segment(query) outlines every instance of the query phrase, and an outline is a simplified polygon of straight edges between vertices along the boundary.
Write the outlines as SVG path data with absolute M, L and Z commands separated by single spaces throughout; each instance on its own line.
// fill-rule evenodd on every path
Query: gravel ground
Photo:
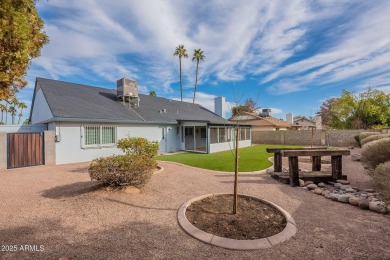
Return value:
M 233 192 L 233 174 L 202 170 L 161 161 L 160 165 L 166 169 L 154 175 L 140 194 L 129 194 L 121 192 L 108 192 L 101 189 L 89 179 L 86 163 L 55 166 L 46 166 L 0 171 L 0 259 L 58 259 L 65 256 L 69 259 L 260 259 L 390 259 L 390 216 L 362 210 L 350 205 L 333 202 L 304 190 L 279 183 L 264 173 L 239 173 L 239 192 L 267 199 L 277 204 L 289 212 L 297 223 L 298 233 L 288 241 L 268 249 L 249 251 L 233 251 L 205 244 L 187 235 L 178 225 L 176 215 L 178 208 L 187 200 L 207 193 Z M 363 173 L 363 168 L 359 162 L 353 162 L 349 156 L 344 159 L 343 169 L 354 187 L 375 188 L 370 178 Z M 35 252 L 26 252 L 24 245 L 30 245 Z M 12 245 L 16 245 L 17 252 L 3 252 L 10 249 Z

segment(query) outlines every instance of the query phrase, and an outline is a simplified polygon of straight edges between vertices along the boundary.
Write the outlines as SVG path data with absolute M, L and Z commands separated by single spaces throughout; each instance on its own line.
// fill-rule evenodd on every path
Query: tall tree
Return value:
M 355 128 L 362 129 L 381 127 L 388 127 L 390 124 L 390 95 L 378 90 L 368 88 L 368 90 L 357 94 L 347 90 L 343 90 L 341 97 L 337 98 L 332 109 L 333 117 L 331 126 L 338 129 L 350 129 Z
M 44 24 L 37 11 L 35 5 L 36 0 L 2 0 L 0 4 L 0 92 L 0 99 L 8 99 L 16 92 L 26 86 L 27 83 L 24 78 L 29 65 L 32 58 L 40 56 L 40 51 L 43 45 L 47 44 L 49 40 L 47 36 L 43 31 Z
M 0 103 L 1 118 L 0 124 L 4 124 L 3 120 L 4 118 L 4 113 L 6 110 L 6 109 L 5 105 L 1 104 Z
M 325 100 L 320 107 L 320 110 L 318 114 L 320 115 L 322 119 L 322 123 L 326 125 L 331 125 L 333 120 L 334 115 L 335 116 L 332 110 L 336 103 L 337 99 L 335 98 L 331 98 L 326 100 Z
M 19 102 L 18 105 L 19 110 L 20 108 L 20 112 L 18 116 L 19 116 L 18 121 L 17 125 L 18 124 L 19 126 L 21 119 L 21 118 L 23 115 L 23 110 L 27 108 L 26 104 L 23 102 Z
M 193 103 L 195 102 L 195 96 L 197 87 L 198 77 L 198 70 L 199 62 L 204 60 L 205 56 L 203 53 L 204 52 L 200 49 L 195 49 L 194 52 L 193 56 L 192 61 L 196 60 L 196 78 L 194 90 Z
M 9 107 L 8 111 L 11 115 L 12 120 L 12 124 L 14 124 L 14 122 L 15 116 L 17 112 L 16 107 L 12 105 L 12 106 Z
M 152 96 L 156 97 L 157 95 L 155 91 L 153 90 L 149 92 L 149 95 Z
M 182 70 L 181 61 L 182 57 L 187 58 L 188 58 L 187 50 L 185 49 L 184 45 L 178 45 L 175 50 L 174 56 L 178 56 L 179 57 L 180 75 L 180 89 L 181 101 L 183 101 L 182 94 Z

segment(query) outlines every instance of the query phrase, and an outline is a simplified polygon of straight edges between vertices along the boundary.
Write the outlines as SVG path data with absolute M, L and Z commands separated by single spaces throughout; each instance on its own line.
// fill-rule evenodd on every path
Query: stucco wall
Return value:
M 7 169 L 7 133 L 5 132 L 0 132 L 0 170 Z
M 95 148 L 82 148 L 81 129 L 82 123 L 63 123 L 56 123 L 56 134 L 61 136 L 61 141 L 56 143 L 56 163 L 61 164 L 90 161 L 98 157 L 123 154 L 122 151 L 115 146 Z M 117 140 L 128 137 L 143 137 L 151 141 L 158 141 L 160 144 L 160 152 L 166 152 L 175 151 L 177 146 L 176 139 L 177 141 L 176 132 L 176 125 L 162 126 L 145 125 L 117 125 Z M 162 140 L 162 128 L 165 128 L 166 139 Z M 98 124 L 101 125 L 112 125 L 110 124 Z

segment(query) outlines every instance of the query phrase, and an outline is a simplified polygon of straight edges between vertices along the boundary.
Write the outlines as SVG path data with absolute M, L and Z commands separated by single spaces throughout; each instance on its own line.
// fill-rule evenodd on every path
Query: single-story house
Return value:
M 297 126 L 301 127 L 301 130 L 321 129 L 323 128 L 321 120 L 321 116 L 317 116 L 315 117 L 315 121 L 309 119 L 303 116 L 304 117 L 299 117 L 294 119 L 293 123 L 296 127 Z
M 47 124 L 48 130 L 55 131 L 55 140 L 56 164 L 90 161 L 98 157 L 122 153 L 116 146 L 117 141 L 122 138 L 131 137 L 143 137 L 151 141 L 157 141 L 160 145 L 160 153 L 168 153 L 180 151 L 188 151 L 206 153 L 210 153 L 232 149 L 234 145 L 234 129 L 236 125 L 200 105 L 147 95 L 139 94 L 137 82 L 125 78 L 118 80 L 116 90 L 42 78 L 37 78 L 32 103 L 29 120 L 31 124 Z M 240 136 L 239 147 L 251 146 L 251 126 L 242 126 L 240 130 Z
M 283 120 L 270 116 L 262 116 L 256 113 L 244 112 L 238 114 L 233 116 L 229 119 L 228 120 L 234 123 L 247 124 L 252 126 L 252 131 L 271 131 L 288 130 L 295 127 L 291 124 Z

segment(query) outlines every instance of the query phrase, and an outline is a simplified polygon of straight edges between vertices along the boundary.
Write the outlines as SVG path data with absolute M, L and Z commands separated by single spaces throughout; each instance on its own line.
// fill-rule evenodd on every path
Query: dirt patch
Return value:
M 248 240 L 259 239 L 269 237 L 281 232 L 286 227 L 286 220 L 282 213 L 273 207 L 261 201 L 250 198 L 238 196 L 238 212 L 236 215 L 232 214 L 233 199 L 233 195 L 220 195 L 206 198 L 192 203 L 186 210 L 186 216 L 190 223 L 202 230 L 208 233 L 222 237 L 240 240 Z

